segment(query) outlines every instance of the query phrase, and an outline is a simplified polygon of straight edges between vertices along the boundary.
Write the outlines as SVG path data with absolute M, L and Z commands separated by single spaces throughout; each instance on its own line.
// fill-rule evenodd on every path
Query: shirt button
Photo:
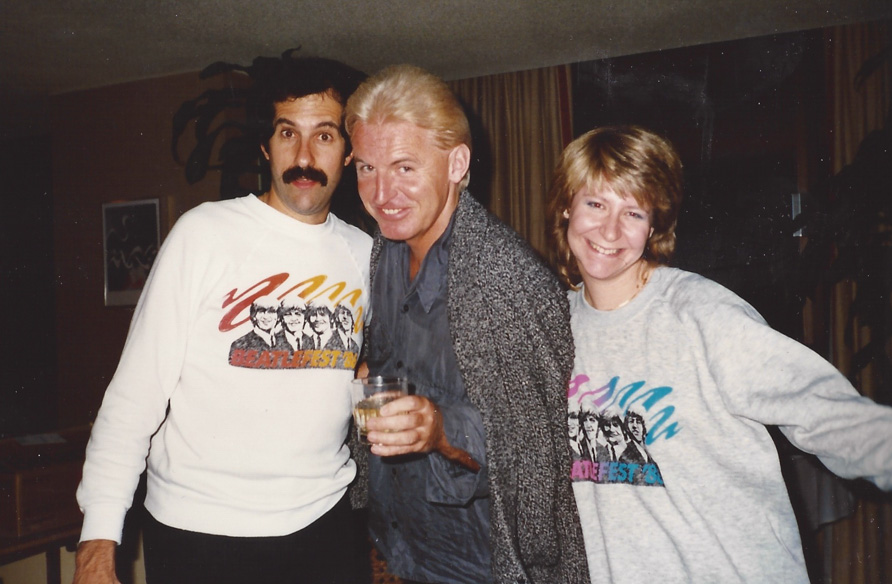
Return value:
M 391 524 L 391 526 L 393 529 L 397 529 L 398 527 L 398 523 L 395 521 L 394 520 Z
M 404 365 L 404 363 L 400 360 L 401 361 L 397 361 L 396 366 L 398 369 L 402 369 Z
M 404 304 L 402 307 L 402 312 L 405 313 L 409 311 L 409 307 L 408 304 Z

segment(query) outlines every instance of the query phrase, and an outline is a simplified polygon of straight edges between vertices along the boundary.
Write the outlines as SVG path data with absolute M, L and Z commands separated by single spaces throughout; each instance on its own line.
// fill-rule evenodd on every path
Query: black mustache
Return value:
M 285 171 L 282 176 L 283 182 L 287 183 L 291 183 L 298 179 L 303 178 L 320 183 L 323 187 L 327 185 L 328 179 L 324 171 L 311 166 L 305 167 L 295 166 Z

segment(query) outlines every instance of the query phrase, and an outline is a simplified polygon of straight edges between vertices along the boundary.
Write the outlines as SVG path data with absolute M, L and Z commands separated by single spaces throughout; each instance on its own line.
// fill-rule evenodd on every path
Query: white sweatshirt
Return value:
M 360 346 L 367 303 L 368 270 L 371 241 L 366 234 L 331 215 L 320 225 L 306 225 L 268 206 L 252 195 L 234 200 L 206 203 L 183 215 L 164 243 L 137 306 L 119 365 L 106 393 L 93 428 L 77 498 L 85 515 L 81 539 L 120 539 L 123 519 L 148 456 L 147 510 L 160 522 L 179 529 L 231 536 L 271 536 L 289 534 L 306 526 L 333 507 L 355 475 L 355 466 L 345 445 L 351 408 L 349 384 L 357 358 L 355 350 L 292 350 L 291 345 L 269 343 L 285 336 L 281 319 L 262 343 L 249 315 L 253 300 L 262 296 L 277 301 L 297 296 L 330 306 L 345 305 L 354 317 L 353 338 Z M 309 318 L 301 332 L 311 337 Z
M 642 413 L 647 433 L 641 444 L 629 430 L 619 432 L 588 421 L 589 441 L 582 423 L 571 473 L 582 523 L 592 582 L 633 583 L 652 581 L 671 583 L 808 582 L 797 526 L 781 473 L 775 446 L 764 425 L 776 425 L 802 450 L 818 455 L 829 469 L 842 477 L 866 477 L 888 491 L 892 484 L 892 410 L 861 396 L 837 370 L 814 352 L 770 328 L 751 306 L 723 287 L 697 275 L 670 268 L 658 268 L 637 298 L 615 311 L 598 311 L 586 303 L 583 290 L 569 293 L 576 358 L 568 394 L 570 413 L 586 418 L 586 412 L 616 413 L 624 420 L 628 411 Z

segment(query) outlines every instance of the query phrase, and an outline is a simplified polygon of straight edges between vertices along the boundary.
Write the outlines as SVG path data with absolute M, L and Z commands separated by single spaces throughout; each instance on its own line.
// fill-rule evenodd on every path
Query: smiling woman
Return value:
M 570 469 L 590 565 L 607 569 L 591 570 L 592 582 L 638 582 L 642 573 L 659 573 L 668 581 L 809 581 L 796 523 L 768 425 L 777 425 L 794 446 L 816 454 L 828 469 L 845 478 L 864 477 L 885 490 L 892 490 L 892 409 L 863 397 L 830 364 L 804 346 L 770 328 L 752 306 L 723 287 L 696 274 L 664 265 L 671 255 L 681 190 L 681 167 L 672 145 L 642 127 L 604 127 L 583 135 L 564 151 L 552 189 L 550 207 L 561 273 L 572 290 L 568 293 L 575 358 L 567 411 L 584 413 L 585 447 L 577 449 Z M 671 431 L 657 430 L 671 418 Z M 635 564 L 634 574 L 622 569 Z
M 631 196 L 624 197 L 609 188 L 598 189 L 592 185 L 587 185 L 576 193 L 570 208 L 564 215 L 569 221 L 567 229 L 567 240 L 584 282 L 588 301 L 596 308 L 604 310 L 614 309 L 625 304 L 639 291 L 649 275 L 650 269 L 643 255 L 647 241 L 653 232 L 649 213 Z
M 592 130 L 570 144 L 559 162 L 549 200 L 549 211 L 559 272 L 574 289 L 580 277 L 585 284 L 585 295 L 591 305 L 602 310 L 614 309 L 624 305 L 641 290 L 654 266 L 667 263 L 675 247 L 675 227 L 682 195 L 681 161 L 669 142 L 653 133 L 637 127 L 608 128 Z

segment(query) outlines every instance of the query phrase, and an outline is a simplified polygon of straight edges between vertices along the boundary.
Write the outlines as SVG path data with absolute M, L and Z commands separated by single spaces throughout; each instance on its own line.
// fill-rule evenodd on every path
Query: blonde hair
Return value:
M 446 151 L 463 144 L 472 149 L 470 125 L 463 109 L 455 95 L 442 79 L 420 68 L 410 65 L 396 65 L 385 68 L 361 84 L 348 100 L 345 113 L 345 127 L 348 135 L 352 135 L 356 124 L 361 122 L 365 124 L 392 122 L 406 122 L 432 132 L 436 144 Z M 459 190 L 465 189 L 471 176 L 468 171 L 459 185 Z
M 587 184 L 595 189 L 609 188 L 621 196 L 630 196 L 650 212 L 653 231 L 645 249 L 645 259 L 652 264 L 667 264 L 675 252 L 675 231 L 683 190 L 683 177 L 681 160 L 669 141 L 650 131 L 637 126 L 614 126 L 594 129 L 579 137 L 565 148 L 557 165 L 549 193 L 548 215 L 551 225 L 552 253 L 555 266 L 564 283 L 575 289 L 581 277 L 567 240 L 567 229 L 569 221 L 563 214 L 571 207 L 574 195 Z

